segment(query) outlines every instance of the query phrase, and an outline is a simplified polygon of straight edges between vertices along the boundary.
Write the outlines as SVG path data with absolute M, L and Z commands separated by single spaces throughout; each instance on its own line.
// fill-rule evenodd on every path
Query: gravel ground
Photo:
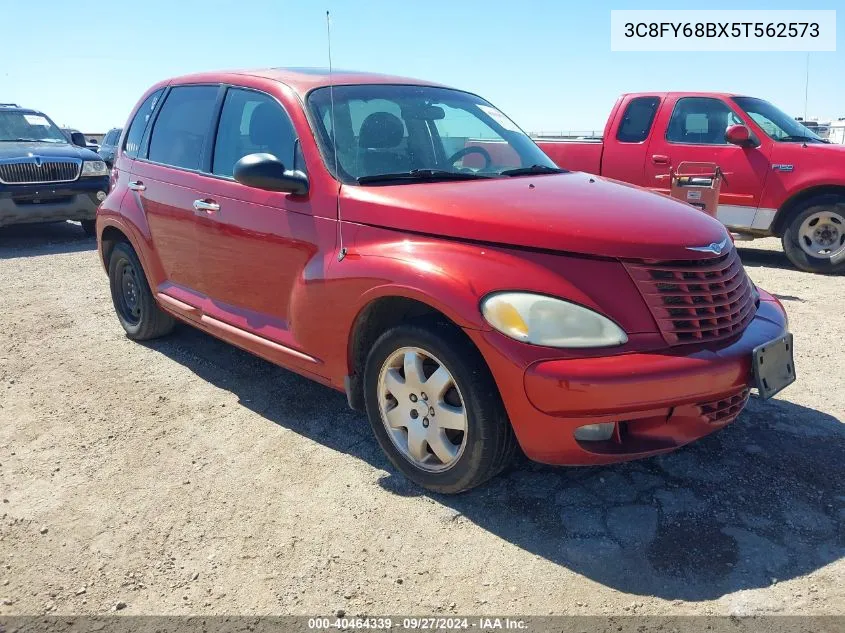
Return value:
M 0 228 L 0 615 L 53 613 L 210 614 L 486 614 L 845 614 L 845 484 L 843 480 L 845 373 L 842 338 L 845 280 L 792 271 L 773 239 L 741 248 L 751 278 L 781 298 L 790 313 L 799 381 L 768 403 L 753 401 L 739 420 L 723 431 L 668 456 L 610 467 L 560 469 L 521 462 L 486 486 L 455 498 L 423 493 L 394 472 L 380 452 L 363 417 L 347 409 L 344 397 L 186 327 L 147 346 L 126 340 L 114 315 L 93 239 L 83 238 L 78 225 Z

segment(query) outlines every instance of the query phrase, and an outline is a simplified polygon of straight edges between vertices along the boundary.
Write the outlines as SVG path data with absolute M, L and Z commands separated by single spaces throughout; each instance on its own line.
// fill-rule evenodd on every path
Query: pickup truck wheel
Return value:
M 516 449 L 516 441 L 492 376 L 478 351 L 454 328 L 445 324 L 407 325 L 391 328 L 378 339 L 368 355 L 364 382 L 367 413 L 377 440 L 393 464 L 408 478 L 427 489 L 442 493 L 457 493 L 479 485 L 500 472 L 511 460 Z
M 810 272 L 832 274 L 845 273 L 845 198 L 835 195 L 823 195 L 811 199 L 795 210 L 782 237 L 782 245 L 789 260 L 799 269 Z
M 119 320 L 128 337 L 134 340 L 146 340 L 156 338 L 169 333 L 175 325 L 175 320 L 159 308 L 154 299 L 137 255 L 132 247 L 123 241 L 113 247 L 109 262 L 109 276 L 112 299 Z
M 86 236 L 90 237 L 94 237 L 96 234 L 96 225 L 94 220 L 83 220 L 79 222 Z

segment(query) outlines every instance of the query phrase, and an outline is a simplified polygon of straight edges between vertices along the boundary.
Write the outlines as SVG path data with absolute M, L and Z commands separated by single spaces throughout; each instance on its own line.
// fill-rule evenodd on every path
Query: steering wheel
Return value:
M 460 149 L 447 159 L 447 164 L 452 165 L 464 157 L 470 154 L 479 154 L 484 158 L 485 162 L 484 166 L 480 169 L 485 170 L 492 165 L 492 158 L 488 151 L 482 147 L 478 146 L 471 146 Z

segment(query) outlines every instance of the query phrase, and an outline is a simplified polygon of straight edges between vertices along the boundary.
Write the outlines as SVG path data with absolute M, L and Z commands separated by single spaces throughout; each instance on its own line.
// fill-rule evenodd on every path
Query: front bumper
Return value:
M 108 176 L 81 179 L 68 183 L 25 185 L 0 185 L 0 226 L 14 224 L 47 222 L 69 220 L 93 220 L 100 202 L 97 197 L 99 192 L 107 193 L 109 188 Z
M 738 416 L 746 402 L 752 385 L 752 352 L 755 347 L 786 334 L 788 321 L 782 307 L 770 295 L 761 291 L 761 302 L 754 319 L 738 339 L 720 348 L 693 348 L 682 346 L 651 353 L 636 353 L 594 358 L 540 360 L 525 367 L 505 363 L 491 333 L 471 334 L 491 367 L 513 427 L 523 451 L 533 460 L 553 464 L 598 464 L 629 460 L 670 451 L 724 427 Z M 617 422 L 614 437 L 605 441 L 578 441 L 573 433 L 579 426 L 604 422 Z

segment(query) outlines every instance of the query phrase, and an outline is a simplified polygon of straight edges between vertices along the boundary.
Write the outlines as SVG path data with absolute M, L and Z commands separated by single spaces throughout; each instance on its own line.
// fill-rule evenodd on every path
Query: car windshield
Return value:
M 471 179 L 561 172 L 523 131 L 495 107 L 477 96 L 451 89 L 411 85 L 342 85 L 333 87 L 333 99 L 329 88 L 317 88 L 308 96 L 308 105 L 327 167 L 334 174 L 337 160 L 337 175 L 343 182 L 363 184 L 402 184 L 410 182 Z
M 59 128 L 52 123 L 47 117 L 41 114 L 16 111 L 0 111 L 0 142 L 29 141 L 41 141 L 66 143 L 67 140 Z
M 809 129 L 773 105 L 761 99 L 748 97 L 734 97 L 734 101 L 758 124 L 769 137 L 778 142 L 817 142 L 821 143 L 826 142 Z

